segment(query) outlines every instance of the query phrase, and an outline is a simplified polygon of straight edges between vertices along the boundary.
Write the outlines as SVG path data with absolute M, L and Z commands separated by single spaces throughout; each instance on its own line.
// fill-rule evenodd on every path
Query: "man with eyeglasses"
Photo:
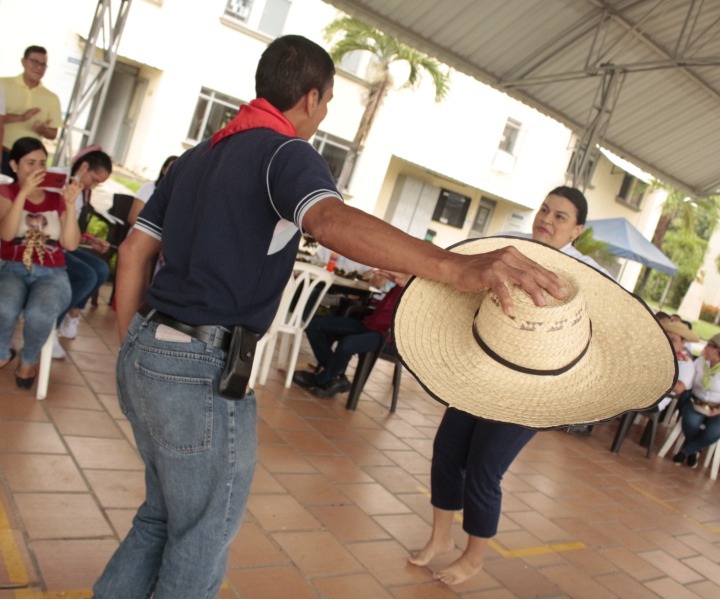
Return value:
M 9 150 L 17 139 L 24 137 L 55 139 L 62 122 L 60 101 L 57 95 L 46 88 L 41 82 L 48 65 L 47 51 L 44 47 L 33 45 L 26 48 L 22 60 L 23 72 L 17 76 L 0 78 L 0 86 L 4 90 L 6 102 L 4 120 L 4 138 L 2 142 L 2 174 L 12 175 L 9 165 Z

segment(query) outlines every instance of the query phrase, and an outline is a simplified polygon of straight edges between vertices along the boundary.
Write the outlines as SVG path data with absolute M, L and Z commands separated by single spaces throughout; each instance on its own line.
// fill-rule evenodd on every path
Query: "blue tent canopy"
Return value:
M 677 272 L 677 266 L 673 263 L 655 246 L 648 240 L 629 222 L 624 218 L 614 218 L 586 221 L 586 228 L 593 228 L 593 239 L 605 242 L 608 246 L 609 252 L 616 256 L 626 258 L 640 263 L 648 267 L 673 275 Z

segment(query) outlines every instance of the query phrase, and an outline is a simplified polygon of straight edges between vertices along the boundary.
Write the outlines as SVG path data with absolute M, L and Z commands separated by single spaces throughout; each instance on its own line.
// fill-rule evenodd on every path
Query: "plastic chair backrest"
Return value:
M 113 201 L 112 206 L 108 209 L 108 213 L 113 216 L 120 219 L 126 224 L 128 220 L 128 216 L 132 206 L 134 199 L 133 195 L 117 193 L 113 195 Z
M 332 274 L 324 268 L 296 261 L 291 281 L 291 289 L 286 291 L 291 300 L 279 329 L 304 330 L 315 313 L 319 305 L 332 282 Z M 284 293 L 283 303 L 286 299 Z M 278 314 L 282 314 L 280 308 Z

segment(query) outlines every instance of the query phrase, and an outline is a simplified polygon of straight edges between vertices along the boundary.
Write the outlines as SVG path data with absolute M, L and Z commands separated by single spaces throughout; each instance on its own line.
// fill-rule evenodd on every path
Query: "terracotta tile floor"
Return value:
M 283 388 L 283 373 L 273 370 L 267 385 L 259 388 L 259 463 L 244 524 L 232 547 L 222 597 L 401 597 L 712 598 L 720 597 L 720 505 L 717 486 L 702 469 L 677 468 L 667 459 L 645 459 L 637 425 L 617 456 L 608 451 L 617 424 L 597 425 L 591 437 L 576 437 L 561 431 L 539 433 L 516 461 L 504 480 L 504 510 L 498 536 L 493 540 L 484 571 L 453 590 L 435 581 L 429 570 L 407 565 L 407 554 L 423 545 L 430 531 L 429 474 L 433 435 L 443 411 L 405 372 L 397 414 L 389 415 L 391 365 L 381 363 L 374 370 L 355 413 L 344 410 L 345 395 L 320 401 L 298 387 Z M 76 340 L 62 340 L 70 359 L 53 363 L 47 400 L 40 402 L 14 385 L 11 369 L 0 371 L 0 598 L 89 597 L 91 585 L 127 529 L 143 494 L 143 474 L 128 425 L 117 407 L 112 366 L 118 346 L 114 329 L 114 314 L 102 301 L 100 307 L 86 309 Z M 465 539 L 458 523 L 455 534 L 458 545 Z M 311 359 L 305 347 L 299 364 Z M 443 559 L 448 561 L 460 554 L 458 548 Z

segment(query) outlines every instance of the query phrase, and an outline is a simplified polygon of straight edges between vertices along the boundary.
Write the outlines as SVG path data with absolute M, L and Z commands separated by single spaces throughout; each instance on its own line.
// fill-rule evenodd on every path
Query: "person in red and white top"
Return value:
M 15 372 L 16 384 L 21 388 L 30 389 L 34 383 L 40 352 L 58 316 L 67 306 L 70 300 L 70 285 L 66 271 L 64 249 L 72 250 L 78 247 L 80 236 L 75 207 L 75 198 L 82 188 L 80 182 L 75 178 L 59 193 L 41 188 L 46 172 L 47 152 L 41 141 L 35 138 L 25 137 L 17 140 L 10 151 L 10 165 L 16 179 L 15 183 L 0 186 L 0 290 L 0 368 L 7 366 L 17 354 L 10 344 L 19 315 L 24 313 L 23 348 L 20 352 L 20 363 Z

